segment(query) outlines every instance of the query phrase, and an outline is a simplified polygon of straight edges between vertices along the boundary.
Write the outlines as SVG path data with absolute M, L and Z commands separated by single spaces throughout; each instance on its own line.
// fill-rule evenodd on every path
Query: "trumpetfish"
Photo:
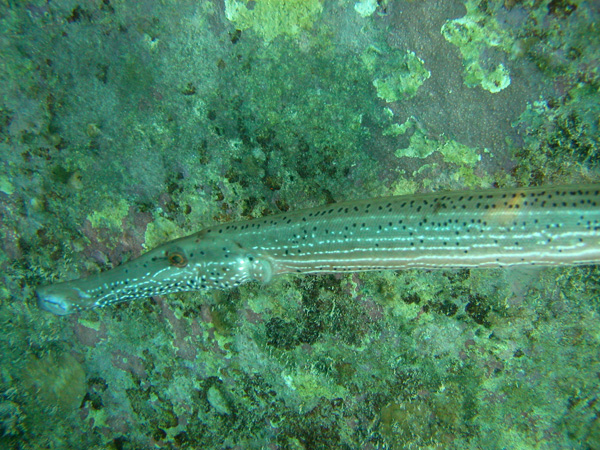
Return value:
M 244 221 L 216 225 L 157 247 L 138 258 L 102 273 L 79 279 L 37 288 L 38 305 L 41 309 L 61 315 L 131 300 L 183 291 L 215 288 L 228 289 L 252 280 L 266 283 L 277 276 L 289 273 L 311 274 L 367 271 L 389 269 L 426 269 L 500 267 L 527 265 L 546 266 L 600 264 L 600 184 L 484 190 L 397 196 L 344 202 Z

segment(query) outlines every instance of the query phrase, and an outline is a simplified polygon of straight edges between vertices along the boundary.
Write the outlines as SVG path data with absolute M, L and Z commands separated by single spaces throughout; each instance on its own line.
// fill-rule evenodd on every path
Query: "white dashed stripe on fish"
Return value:
M 275 276 L 288 273 L 327 273 L 389 269 L 502 267 L 528 264 L 541 266 L 593 264 L 600 263 L 600 185 L 585 185 L 422 194 L 345 202 L 245 221 L 213 226 L 197 233 L 165 244 L 132 261 L 100 274 L 77 280 L 42 287 L 37 290 L 39 307 L 62 316 L 76 311 L 149 296 L 207 288 L 230 288 L 250 280 L 268 282 Z

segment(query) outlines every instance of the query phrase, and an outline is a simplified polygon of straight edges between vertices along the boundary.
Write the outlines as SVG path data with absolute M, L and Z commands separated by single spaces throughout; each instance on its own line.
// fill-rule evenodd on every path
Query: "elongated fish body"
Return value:
M 230 288 L 251 280 L 267 282 L 277 275 L 289 273 L 316 273 L 353 272 L 386 269 L 500 267 L 522 265 L 570 265 L 600 263 L 600 184 L 570 186 L 438 193 L 369 199 L 330 205 L 257 219 L 214 226 L 189 236 L 165 244 L 122 266 L 87 278 L 42 287 L 37 290 L 38 304 L 42 309 L 61 315 L 91 308 L 155 295 L 209 288 Z

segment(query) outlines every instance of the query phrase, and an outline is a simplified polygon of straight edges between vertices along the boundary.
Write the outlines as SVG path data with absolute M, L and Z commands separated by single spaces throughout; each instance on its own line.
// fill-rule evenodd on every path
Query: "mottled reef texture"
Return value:
M 282 278 L 265 287 L 252 283 L 230 291 L 185 293 L 62 317 L 38 311 L 32 293 L 37 285 L 102 271 L 136 256 L 148 248 L 211 224 L 348 199 L 422 191 L 599 180 L 600 16 L 598 2 L 577 0 L 361 0 L 175 0 L 0 1 L 0 449 L 557 449 L 600 450 L 600 271 L 595 267 L 537 270 L 414 271 Z

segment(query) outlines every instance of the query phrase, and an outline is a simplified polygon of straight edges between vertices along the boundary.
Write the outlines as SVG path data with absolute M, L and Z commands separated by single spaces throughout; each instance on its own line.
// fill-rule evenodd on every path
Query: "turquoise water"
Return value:
M 595 267 L 530 270 L 479 270 L 380 272 L 329 276 L 285 277 L 265 286 L 253 282 L 234 290 L 188 293 L 148 299 L 59 318 L 36 308 L 35 287 L 107 270 L 167 241 L 212 225 L 344 200 L 431 191 L 598 181 L 600 10 L 597 2 L 572 0 L 438 1 L 316 0 L 77 2 L 61 0 L 0 3 L 0 325 L 0 448 L 15 449 L 196 449 L 600 449 L 599 273 Z

